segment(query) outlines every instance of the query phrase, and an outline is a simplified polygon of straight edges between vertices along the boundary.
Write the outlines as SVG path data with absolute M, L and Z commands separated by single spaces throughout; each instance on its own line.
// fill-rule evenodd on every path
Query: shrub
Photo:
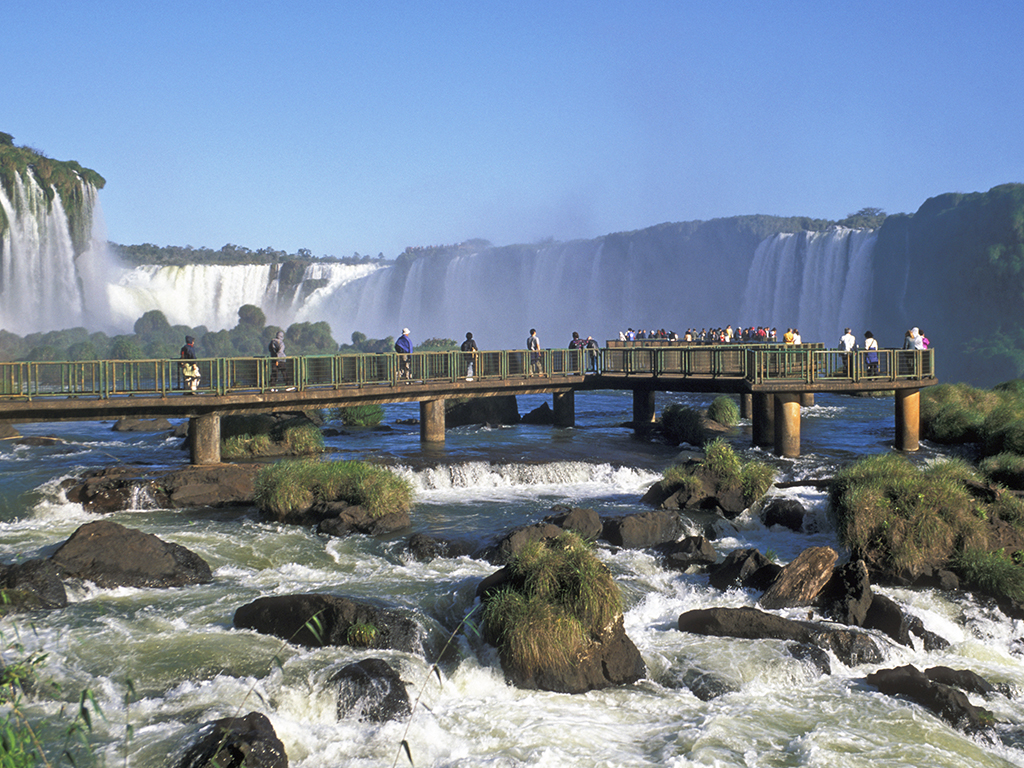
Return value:
M 316 455 L 324 452 L 323 436 L 317 425 L 304 421 L 280 423 L 268 414 L 255 414 L 222 419 L 221 436 L 221 454 L 224 459 L 242 459 L 286 453 L 298 455 Z
M 576 660 L 593 637 L 610 628 L 623 612 L 621 594 L 609 571 L 597 558 L 590 544 L 574 532 L 567 531 L 555 539 L 531 543 L 522 549 L 508 564 L 510 585 L 487 598 L 483 619 L 489 640 L 507 657 L 528 668 L 550 667 L 564 668 Z
M 740 416 L 739 411 L 739 407 L 734 399 L 725 395 L 716 398 L 709 407 L 707 414 L 708 418 L 721 424 L 727 426 L 735 426 L 739 421 Z
M 913 571 L 927 562 L 948 561 L 959 547 L 973 546 L 980 537 L 980 518 L 975 502 L 964 483 L 978 480 L 977 473 L 963 461 L 943 462 L 920 472 L 904 457 L 893 454 L 881 454 L 863 459 L 837 472 L 830 490 L 830 506 L 841 541 L 858 557 L 880 567 Z
M 377 404 L 366 404 L 339 408 L 336 418 L 340 419 L 344 426 L 351 427 L 370 427 L 379 425 L 385 416 L 383 406 Z
M 406 480 L 384 468 L 357 461 L 323 462 L 307 461 L 283 461 L 261 469 L 255 479 L 255 500 L 260 510 L 282 517 L 306 510 L 318 502 L 344 501 L 353 505 L 360 505 L 374 518 L 390 513 L 407 511 L 411 508 L 412 488 Z
M 1024 490 L 1024 455 L 1004 452 L 986 458 L 981 461 L 979 467 L 986 477 L 995 482 L 1015 490 Z
M 663 412 L 661 423 L 662 432 L 668 439 L 676 444 L 681 443 L 688 443 L 692 445 L 699 445 L 703 443 L 705 438 L 705 432 L 700 413 L 692 408 L 677 404 L 669 405 Z
M 1017 601 L 1024 601 L 1024 568 L 1001 550 L 994 552 L 988 552 L 976 549 L 966 549 L 955 557 L 951 565 L 967 583 L 990 595 L 1004 596 Z

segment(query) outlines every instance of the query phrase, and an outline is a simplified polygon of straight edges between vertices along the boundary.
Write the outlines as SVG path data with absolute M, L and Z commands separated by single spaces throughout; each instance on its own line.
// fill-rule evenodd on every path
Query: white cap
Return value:
M 403 335 L 409 335 L 410 331 L 408 328 L 403 328 Z

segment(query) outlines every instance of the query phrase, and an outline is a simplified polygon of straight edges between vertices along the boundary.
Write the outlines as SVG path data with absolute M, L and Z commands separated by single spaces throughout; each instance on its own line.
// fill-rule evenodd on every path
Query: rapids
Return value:
M 466 427 L 449 431 L 443 448 L 420 446 L 417 427 L 396 422 L 417 415 L 415 404 L 387 406 L 387 431 L 364 430 L 328 439 L 332 458 L 373 458 L 408 477 L 415 489 L 412 530 L 390 537 L 323 538 L 306 528 L 268 523 L 249 510 L 162 510 L 144 499 L 112 519 L 190 548 L 211 563 L 214 583 L 176 590 L 78 588 L 65 610 L 0 618 L 6 658 L 14 641 L 48 654 L 40 675 L 62 692 L 33 694 L 28 711 L 56 755 L 63 743 L 60 709 L 74 706 L 82 689 L 90 690 L 103 711 L 87 740 L 97 765 L 145 768 L 171 765 L 200 722 L 255 710 L 268 715 L 294 768 L 409 765 L 399 745 L 407 739 L 416 766 L 956 766 L 1024 765 L 1024 698 L 971 700 L 993 711 L 1001 724 L 986 736 L 968 737 L 916 705 L 882 695 L 863 682 L 874 665 L 846 668 L 833 658 L 829 677 L 786 655 L 781 642 L 703 638 L 676 630 L 679 613 L 699 607 L 752 605 L 758 595 L 742 590 L 714 591 L 703 576 L 666 571 L 648 551 L 597 549 L 625 592 L 625 626 L 648 666 L 648 677 L 632 686 L 574 696 L 514 689 L 505 684 L 495 652 L 475 632 L 474 589 L 495 567 L 470 557 L 415 562 L 403 550 L 410 533 L 419 531 L 483 543 L 510 527 L 536 521 L 557 504 L 588 506 L 607 516 L 643 511 L 637 499 L 682 450 L 635 437 L 619 425 L 630 417 L 629 393 L 579 393 L 575 429 Z M 350 648 L 305 649 L 231 626 L 234 609 L 258 596 L 322 590 L 395 606 L 414 614 L 433 648 L 463 621 L 452 657 L 440 665 L 440 681 L 420 655 L 375 651 L 398 669 L 417 705 L 411 720 L 377 725 L 337 718 L 328 678 L 342 666 L 369 654 Z M 0 554 L 5 562 L 47 554 L 92 516 L 62 498 L 58 481 L 89 468 L 130 461 L 173 466 L 187 460 L 178 440 L 159 434 L 113 433 L 109 422 L 25 425 L 23 434 L 59 436 L 53 447 L 0 443 Z M 926 590 L 882 590 L 952 644 L 941 652 L 904 648 L 882 639 L 887 666 L 906 664 L 972 669 L 993 682 L 1020 686 L 1024 678 L 1024 629 L 984 601 Z M 784 461 L 749 448 L 749 423 L 728 436 L 742 453 L 771 461 L 784 479 L 822 477 L 860 455 L 890 450 L 893 432 L 892 400 L 819 395 L 803 415 L 801 459 Z M 765 529 L 753 509 L 731 524 L 699 516 L 688 521 L 692 531 L 715 524 L 719 552 L 750 546 L 788 561 L 809 545 L 837 545 L 821 492 L 798 488 L 783 491 L 817 513 L 811 534 Z M 690 670 L 710 671 L 735 690 L 705 703 L 681 682 Z M 658 394 L 657 410 L 672 402 L 707 405 L 702 396 Z M 926 445 L 914 461 L 941 460 L 942 452 Z M 535 396 L 519 399 L 523 414 L 543 401 Z

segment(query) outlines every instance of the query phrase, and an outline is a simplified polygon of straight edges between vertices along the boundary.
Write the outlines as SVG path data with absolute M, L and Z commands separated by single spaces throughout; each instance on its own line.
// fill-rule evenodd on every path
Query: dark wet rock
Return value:
M 880 662 L 883 658 L 880 650 L 869 635 L 858 631 L 810 622 L 790 620 L 752 608 L 715 608 L 690 611 L 679 616 L 678 626 L 680 630 L 702 635 L 754 639 L 779 639 L 811 644 L 835 654 L 838 659 L 848 666 L 869 662 Z
M 544 518 L 543 522 L 553 524 L 564 530 L 570 530 L 574 531 L 584 538 L 591 541 L 596 540 L 601 534 L 603 530 L 603 524 L 600 517 L 594 509 L 578 508 L 561 509 L 554 514 Z
M 0 421 L 0 439 L 7 439 L 20 437 L 20 433 L 10 422 Z
M 835 621 L 854 626 L 863 626 L 873 598 L 868 570 L 863 560 L 854 560 L 834 569 L 832 576 L 822 593 L 821 601 L 825 608 L 825 612 Z
M 688 536 L 679 541 L 669 542 L 652 547 L 653 551 L 661 557 L 665 567 L 684 571 L 692 567 L 704 567 L 714 564 L 717 559 L 717 552 L 711 542 L 705 536 Z
M 155 432 L 168 431 L 173 429 L 172 424 L 165 418 L 144 419 L 140 418 L 122 417 L 114 422 L 112 430 L 118 432 Z
M 682 521 L 676 512 L 664 510 L 655 510 L 606 520 L 601 535 L 602 539 L 613 545 L 628 548 L 643 548 L 674 541 L 682 530 Z
M 984 678 L 971 670 L 957 670 L 944 666 L 937 666 L 926 669 L 924 673 L 927 677 L 935 682 L 954 687 L 969 693 L 974 693 L 985 697 L 989 697 L 999 694 L 998 689 Z
M 520 423 L 520 418 L 516 396 L 511 394 L 501 396 L 471 398 L 464 400 L 454 400 L 446 401 L 445 416 L 445 427 L 450 428 L 470 425 L 485 424 L 514 425 Z
M 62 438 L 51 436 L 26 436 L 18 438 L 13 442 L 17 445 L 39 447 L 45 447 L 57 445 L 64 442 Z
M 906 624 L 910 632 L 918 637 L 922 640 L 925 650 L 930 651 L 942 650 L 950 646 L 950 642 L 925 628 L 920 618 L 912 614 L 904 613 Z
M 264 714 L 252 712 L 241 718 L 224 718 L 206 723 L 200 728 L 198 740 L 188 749 L 180 761 L 176 764 L 177 768 L 288 768 L 288 760 L 284 745 L 277 736 L 269 719 Z
M 862 625 L 866 628 L 878 630 L 899 643 L 908 646 L 912 646 L 909 628 L 904 611 L 892 600 L 883 594 L 875 593 Z
M 108 520 L 101 520 L 81 526 L 50 558 L 62 576 L 89 581 L 106 588 L 120 586 L 165 588 L 212 582 L 211 568 L 201 557 L 182 546 L 163 541 L 154 535 L 128 528 Z
M 320 533 L 340 537 L 355 533 L 377 536 L 395 532 L 409 527 L 411 522 L 408 510 L 397 511 L 375 516 L 359 505 L 351 505 L 344 502 L 320 502 L 308 511 L 278 521 L 290 523 L 294 522 L 305 523 L 318 518 L 317 529 Z
M 387 648 L 413 653 L 422 653 L 420 630 L 416 622 L 397 611 L 378 607 L 339 596 L 313 593 L 262 597 L 237 609 L 234 616 L 234 627 L 241 629 L 250 629 L 308 647 L 341 646 Z M 377 630 L 371 642 L 360 642 L 351 631 L 354 625 L 371 625 Z
M 532 425 L 554 425 L 555 421 L 554 416 L 554 412 L 548 403 L 544 402 L 523 416 L 520 423 Z
M 518 688 L 543 690 L 564 693 L 583 693 L 615 686 L 632 684 L 646 675 L 646 666 L 637 648 L 625 633 L 621 614 L 616 622 L 593 637 L 584 654 L 569 666 L 551 666 L 531 667 L 499 649 L 499 657 L 507 679 Z
M 994 723 L 992 715 L 985 710 L 972 705 L 964 692 L 950 685 L 935 681 L 912 665 L 907 665 L 895 668 L 879 670 L 867 676 L 866 682 L 889 695 L 906 697 L 930 710 L 955 727 L 970 732 L 974 732 Z
M 795 499 L 777 498 L 768 503 L 764 509 L 761 516 L 765 526 L 770 528 L 777 525 L 784 527 L 799 533 L 803 528 L 804 518 L 806 514 L 806 510 L 802 503 Z
M 706 702 L 724 695 L 741 690 L 739 685 L 718 675 L 702 670 L 691 668 L 686 671 L 683 676 L 683 682 L 690 691 L 699 699 Z
M 787 650 L 793 658 L 806 663 L 818 670 L 822 675 L 831 675 L 831 665 L 828 653 L 821 648 L 813 644 L 809 643 L 792 642 L 786 645 Z
M 834 565 L 839 556 L 831 547 L 812 547 L 803 550 L 795 559 L 784 567 L 758 602 L 763 608 L 772 609 L 812 605 L 831 578 Z
M 697 509 L 717 512 L 727 519 L 733 519 L 744 511 L 747 507 L 742 487 L 739 483 L 722 485 L 721 480 L 708 472 L 703 468 L 700 461 L 690 460 L 681 465 L 694 477 L 695 482 L 680 484 L 662 480 L 652 486 L 641 498 L 641 503 L 672 511 L 687 509 Z
M 15 565 L 0 565 L 0 588 L 3 594 L 3 600 L 0 604 L 0 613 L 26 610 L 64 608 L 67 604 L 67 595 L 57 567 L 50 560 L 32 559 Z
M 528 544 L 537 541 L 544 541 L 556 538 L 563 533 L 563 529 L 551 523 L 538 523 L 531 525 L 519 527 L 506 534 L 494 544 L 486 548 L 482 554 L 482 558 L 495 565 L 504 565 Z
M 406 548 L 418 562 L 428 562 L 438 557 L 449 558 L 471 555 L 475 550 L 472 544 L 430 536 L 422 533 L 417 533 L 410 537 Z
M 68 480 L 61 483 L 68 501 L 81 504 L 88 512 L 107 513 L 142 507 L 169 508 L 251 506 L 254 502 L 254 479 L 261 466 L 253 464 L 218 464 L 214 465 L 196 465 L 170 471 L 150 467 L 128 466 L 111 467 L 88 472 L 81 478 Z
M 711 586 L 723 591 L 733 587 L 754 588 L 767 588 L 759 586 L 766 580 L 762 577 L 758 578 L 757 574 L 766 569 L 771 568 L 774 564 L 758 551 L 754 549 L 738 549 L 729 553 L 722 562 L 709 568 L 709 581 Z M 774 570 L 776 575 L 782 569 L 775 566 Z
M 395 670 L 383 659 L 370 658 L 345 666 L 329 680 L 339 685 L 338 704 L 338 717 L 354 717 L 361 721 L 380 723 L 407 717 L 411 712 L 411 705 L 405 684 Z

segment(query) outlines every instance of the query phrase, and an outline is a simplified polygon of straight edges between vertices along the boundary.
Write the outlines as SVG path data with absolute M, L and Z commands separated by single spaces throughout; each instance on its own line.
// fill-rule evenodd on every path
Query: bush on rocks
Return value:
M 326 462 L 312 461 L 284 461 L 262 468 L 255 478 L 255 501 L 260 510 L 281 519 L 298 514 L 318 504 L 340 501 L 360 506 L 374 518 L 397 512 L 407 512 L 411 507 L 412 489 L 407 481 L 387 469 L 357 461 Z
M 734 426 L 739 423 L 740 415 L 738 406 L 736 402 L 731 396 L 724 395 L 715 398 L 708 409 L 707 416 L 708 418 L 725 426 Z
M 693 445 L 701 445 L 705 439 L 705 433 L 702 416 L 699 412 L 691 408 L 677 404 L 672 404 L 663 411 L 661 422 L 661 431 L 666 438 L 675 444 L 686 443 Z

